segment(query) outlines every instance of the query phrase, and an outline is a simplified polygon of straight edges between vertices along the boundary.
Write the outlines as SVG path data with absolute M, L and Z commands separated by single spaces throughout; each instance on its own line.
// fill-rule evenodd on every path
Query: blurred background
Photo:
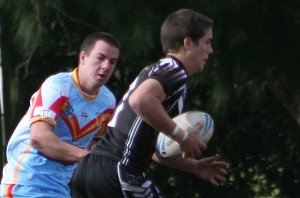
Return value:
M 220 187 L 215 187 L 193 176 L 154 164 L 151 167 L 151 174 L 167 197 L 178 198 L 295 198 L 300 197 L 300 37 L 300 1 L 292 0 L 281 1 L 277 0 L 184 0 L 88 0 L 0 0 L 0 37 L 1 139 L 1 166 L 6 162 L 5 150 L 7 142 L 16 125 L 28 108 L 31 95 L 37 90 L 42 81 L 50 75 L 62 71 L 66 71 L 77 66 L 77 56 L 81 42 L 86 35 L 94 31 L 106 31 L 115 35 L 122 44 L 122 56 L 114 75 L 108 84 L 118 99 L 136 74 L 145 66 L 163 56 L 160 43 L 160 26 L 169 13 L 181 8 L 189 8 L 207 15 L 214 20 L 214 37 L 213 44 L 214 52 L 203 73 L 196 76 L 190 81 L 185 110 L 203 110 L 213 117 L 215 124 L 214 135 L 203 156 L 209 156 L 218 152 L 229 165 L 228 181 Z

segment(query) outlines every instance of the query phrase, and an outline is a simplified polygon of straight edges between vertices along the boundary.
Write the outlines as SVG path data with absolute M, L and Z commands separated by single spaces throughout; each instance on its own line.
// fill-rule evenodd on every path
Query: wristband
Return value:
M 181 142 L 180 143 L 180 144 L 184 142 L 185 142 L 188 137 L 188 132 L 187 131 L 183 131 L 185 132 Z
M 174 138 L 176 136 L 180 129 L 181 128 L 177 125 L 176 125 L 171 134 Z

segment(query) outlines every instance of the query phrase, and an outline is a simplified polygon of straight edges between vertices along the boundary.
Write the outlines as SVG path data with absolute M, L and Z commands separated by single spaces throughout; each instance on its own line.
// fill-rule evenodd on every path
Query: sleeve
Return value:
M 165 92 L 168 96 L 172 95 L 176 91 L 184 86 L 187 80 L 187 75 L 185 71 L 179 66 L 175 64 L 169 64 L 171 63 L 167 64 L 160 65 L 150 74 L 149 78 L 155 79 L 159 81 L 163 88 Z
M 56 121 L 58 118 L 60 113 L 61 107 L 67 103 L 67 97 L 63 96 L 62 93 L 59 88 L 59 84 L 47 79 L 41 86 L 37 92 L 32 96 L 31 103 L 31 107 L 30 124 L 42 120 L 54 126 L 56 125 Z

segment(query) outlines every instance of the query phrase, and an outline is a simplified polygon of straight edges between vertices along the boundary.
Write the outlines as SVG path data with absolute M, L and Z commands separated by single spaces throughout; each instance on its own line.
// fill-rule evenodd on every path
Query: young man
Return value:
M 7 148 L 7 158 L 8 162 L 3 170 L 3 178 L 1 182 L 0 197 L 42 197 L 65 198 L 70 197 L 70 192 L 69 183 L 77 163 L 88 153 L 88 147 L 93 138 L 98 138 L 104 132 L 105 128 L 115 106 L 116 101 L 114 96 L 110 90 L 104 85 L 110 78 L 118 61 L 120 52 L 120 43 L 110 34 L 102 32 L 96 32 L 87 36 L 81 45 L 78 68 L 71 72 L 65 72 L 54 75 L 45 80 L 37 92 L 33 94 L 28 111 L 19 123 L 9 141 Z
M 132 83 L 115 110 L 114 114 L 108 125 L 107 132 L 93 148 L 90 154 L 81 161 L 73 176 L 72 183 L 72 196 L 76 198 L 101 197 L 161 197 L 160 193 L 146 173 L 151 159 L 177 169 L 194 174 L 216 185 L 225 180 L 226 164 L 218 159 L 218 155 L 199 160 L 194 159 L 200 156 L 206 145 L 199 141 L 196 134 L 197 130 L 188 133 L 177 126 L 171 118 L 182 112 L 187 81 L 192 75 L 202 71 L 206 62 L 213 51 L 211 47 L 213 22 L 209 18 L 191 10 L 183 9 L 169 15 L 163 24 L 161 30 L 161 43 L 166 57 L 145 68 Z M 155 154 L 155 144 L 158 131 L 162 131 L 179 143 L 182 151 L 182 158 L 175 161 L 165 161 Z

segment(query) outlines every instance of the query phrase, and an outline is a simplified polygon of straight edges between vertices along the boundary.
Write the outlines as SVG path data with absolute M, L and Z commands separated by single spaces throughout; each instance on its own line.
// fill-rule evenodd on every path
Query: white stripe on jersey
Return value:
M 125 144 L 126 146 L 126 148 L 123 156 L 131 155 L 130 154 L 130 149 L 127 148 L 131 148 L 132 145 L 134 141 L 134 139 L 138 130 L 140 125 L 143 121 L 141 118 L 142 117 L 137 117 L 137 118 L 134 122 L 129 132 L 129 135 L 127 140 Z M 126 159 L 125 164 L 129 163 L 128 162 L 128 158 L 124 158 Z

